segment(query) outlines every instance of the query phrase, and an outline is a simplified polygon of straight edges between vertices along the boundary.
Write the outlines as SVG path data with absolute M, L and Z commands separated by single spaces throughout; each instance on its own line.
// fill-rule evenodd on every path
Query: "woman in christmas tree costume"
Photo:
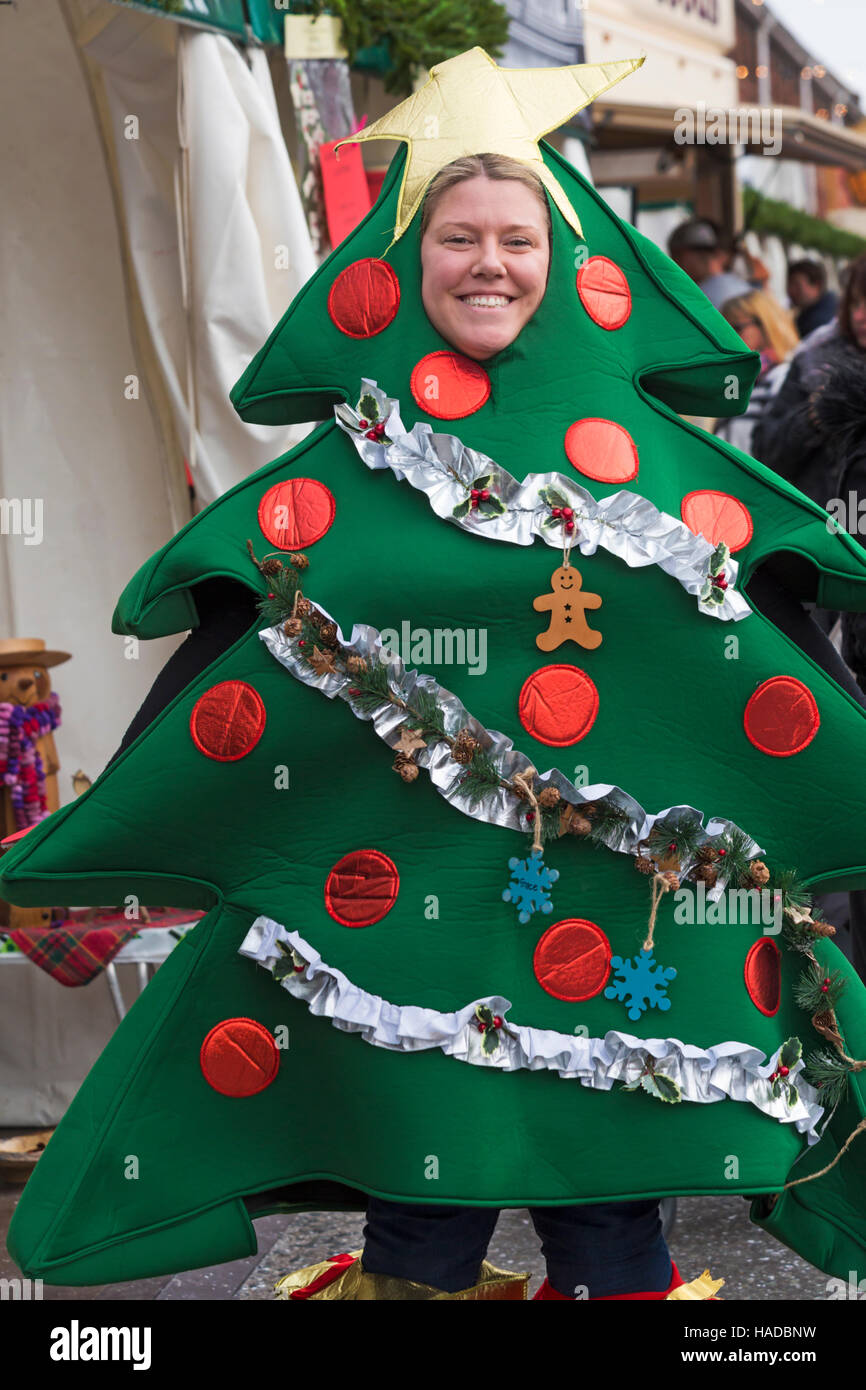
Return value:
M 374 210 L 306 285 L 232 393 L 248 421 L 325 420 L 302 444 L 213 503 L 146 564 L 120 597 L 113 629 L 147 638 L 197 625 L 202 586 L 234 581 L 259 596 L 259 613 L 146 720 L 88 792 L 7 850 L 0 893 L 36 904 L 63 886 L 102 902 L 130 895 L 211 909 L 156 975 L 88 1077 L 27 1186 L 10 1229 L 10 1249 L 25 1272 L 59 1283 L 108 1282 L 236 1258 L 255 1251 L 254 1215 L 369 1204 L 368 1249 L 287 1278 L 282 1293 L 315 1298 L 523 1297 L 526 1282 L 479 1264 L 499 1208 L 529 1207 L 543 1239 L 550 1278 L 544 1297 L 712 1297 L 717 1280 L 681 1286 L 657 1230 L 660 1195 L 738 1193 L 752 1198 L 752 1218 L 825 1271 L 846 1279 L 866 1247 L 866 1167 L 862 1154 L 866 992 L 811 911 L 805 885 L 866 886 L 859 765 L 866 761 L 866 711 L 754 605 L 754 571 L 771 555 L 796 596 L 839 608 L 866 609 L 866 556 L 810 499 L 745 455 L 683 422 L 678 412 L 718 416 L 743 409 L 759 363 L 684 275 L 605 204 L 541 137 L 636 65 L 507 71 L 476 49 L 435 68 L 427 85 L 361 136 L 403 139 Z M 487 153 L 518 160 L 542 182 L 547 204 L 511 165 L 448 166 Z

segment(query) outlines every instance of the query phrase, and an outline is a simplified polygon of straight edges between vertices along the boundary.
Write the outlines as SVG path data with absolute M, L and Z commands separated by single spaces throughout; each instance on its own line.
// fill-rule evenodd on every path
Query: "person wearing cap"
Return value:
M 717 310 L 730 299 L 749 294 L 756 288 L 760 288 L 767 279 L 766 268 L 743 247 L 738 247 L 746 259 L 752 278 L 751 282 L 728 269 L 732 254 L 723 245 L 717 227 L 708 218 L 692 218 L 676 227 L 669 238 L 668 247 L 669 255 L 699 286 Z

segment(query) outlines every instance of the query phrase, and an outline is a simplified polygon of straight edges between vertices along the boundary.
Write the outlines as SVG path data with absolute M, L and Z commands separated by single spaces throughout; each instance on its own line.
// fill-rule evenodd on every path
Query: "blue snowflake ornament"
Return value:
M 547 914 L 552 911 L 549 889 L 560 877 L 559 871 L 546 868 L 540 850 L 532 850 L 524 861 L 512 856 L 509 860 L 511 875 L 510 885 L 502 894 L 503 901 L 513 902 L 518 909 L 520 923 L 524 924 L 529 921 L 532 914 L 537 911 Z
M 629 960 L 614 955 L 611 959 L 611 967 L 616 977 L 615 982 L 605 989 L 605 997 L 628 1003 L 628 1018 L 636 1022 L 648 1008 L 657 1008 L 661 1011 L 667 1011 L 672 1003 L 666 996 L 668 984 L 676 977 L 677 969 L 660 967 L 654 960 L 652 950 L 643 950 Z

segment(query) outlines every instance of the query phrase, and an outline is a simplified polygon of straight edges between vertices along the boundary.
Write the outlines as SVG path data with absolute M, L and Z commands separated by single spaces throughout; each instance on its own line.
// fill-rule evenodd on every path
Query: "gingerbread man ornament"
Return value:
M 537 596 L 533 601 L 535 611 L 551 613 L 548 630 L 536 636 L 536 644 L 542 651 L 550 652 L 569 639 L 587 649 L 595 649 L 602 643 L 602 634 L 590 628 L 586 619 L 587 610 L 599 609 L 603 601 L 599 595 L 582 590 L 582 577 L 579 571 L 567 563 L 554 571 L 551 580 L 552 593 Z

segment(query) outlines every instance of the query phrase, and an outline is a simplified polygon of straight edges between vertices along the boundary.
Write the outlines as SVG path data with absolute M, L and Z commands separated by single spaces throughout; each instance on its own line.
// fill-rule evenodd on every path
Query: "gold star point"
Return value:
M 544 184 L 556 206 L 578 235 L 583 235 L 578 216 L 561 186 L 544 163 L 538 143 L 543 135 L 561 126 L 600 95 L 642 65 L 644 57 L 601 64 L 584 64 L 550 68 L 501 68 L 478 46 L 432 67 L 427 82 L 380 119 L 340 144 L 386 138 L 406 142 L 408 149 L 398 201 L 394 240 L 406 231 L 422 201 L 431 180 L 442 167 L 465 155 L 487 152 L 507 155 L 529 165 Z

